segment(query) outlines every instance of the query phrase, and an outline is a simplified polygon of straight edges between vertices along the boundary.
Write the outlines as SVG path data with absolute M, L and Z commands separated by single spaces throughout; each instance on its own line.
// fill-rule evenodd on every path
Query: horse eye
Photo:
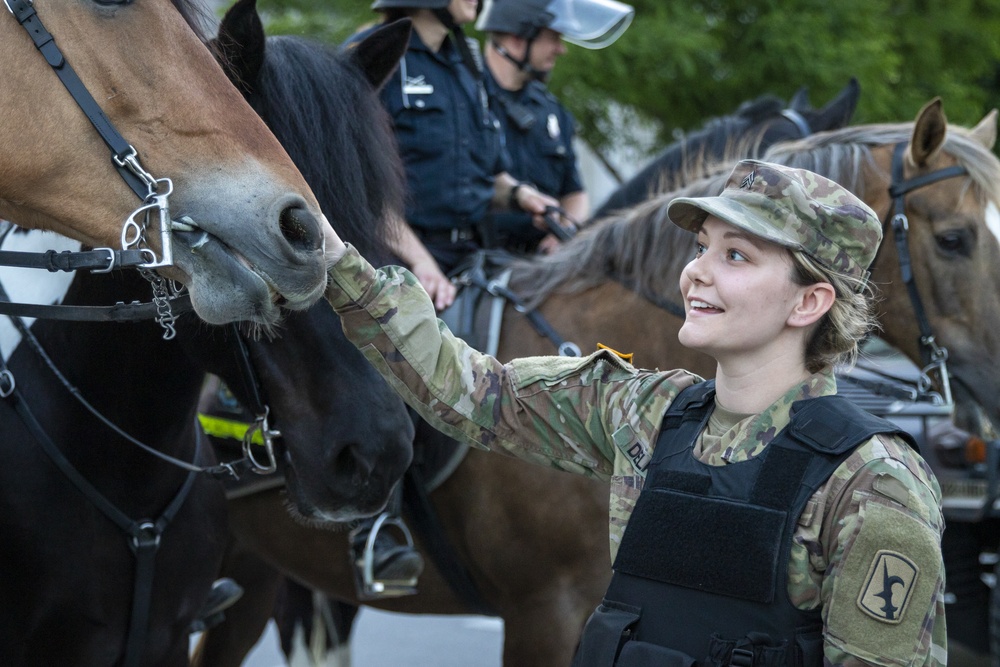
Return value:
M 963 231 L 949 231 L 935 236 L 935 240 L 940 250 L 950 255 L 960 255 L 968 257 L 971 253 L 971 241 L 967 232 Z
M 93 0 L 95 4 L 108 7 L 121 6 L 132 4 L 133 0 Z

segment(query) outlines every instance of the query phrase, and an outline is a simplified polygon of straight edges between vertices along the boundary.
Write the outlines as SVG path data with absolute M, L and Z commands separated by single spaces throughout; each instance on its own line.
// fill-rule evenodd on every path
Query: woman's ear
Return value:
M 798 327 L 807 327 L 819 321 L 831 308 L 836 298 L 835 290 L 830 283 L 820 282 L 803 287 L 799 300 L 790 314 L 787 322 L 789 326 Z

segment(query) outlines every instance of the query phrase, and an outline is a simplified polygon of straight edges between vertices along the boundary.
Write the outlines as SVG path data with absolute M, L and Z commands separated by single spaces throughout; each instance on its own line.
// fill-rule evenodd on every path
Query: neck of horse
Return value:
M 101 323 L 38 321 L 31 329 L 56 366 L 85 399 L 120 429 L 148 445 L 189 462 L 194 457 L 193 421 L 203 373 L 189 362 L 177 342 L 162 341 L 162 329 L 153 322 L 114 324 Z M 159 460 L 118 436 L 76 401 L 48 368 L 42 367 L 37 355 L 23 342 L 17 351 L 22 369 L 27 362 L 33 371 L 25 383 L 32 393 L 26 398 L 53 441 L 87 479 L 108 493 L 109 500 L 133 508 L 147 496 L 151 503 L 163 503 L 165 485 L 173 489 L 186 472 Z M 63 302 L 103 306 L 118 300 L 149 299 L 149 285 L 136 275 L 126 275 L 119 280 L 80 273 Z M 100 485 L 103 479 L 115 479 L 114 485 Z M 162 507 L 152 507 L 148 511 L 162 511 Z
M 555 294 L 537 309 L 563 337 L 578 344 L 585 355 L 595 351 L 599 342 L 621 353 L 634 353 L 633 362 L 636 367 L 665 369 L 683 368 L 708 378 L 715 373 L 715 362 L 710 356 L 679 346 L 677 336 L 682 320 L 617 282 L 609 280 L 595 287 L 572 294 Z M 552 343 L 535 333 L 525 316 L 508 306 L 505 312 L 499 356 L 502 361 L 518 356 L 555 354 Z

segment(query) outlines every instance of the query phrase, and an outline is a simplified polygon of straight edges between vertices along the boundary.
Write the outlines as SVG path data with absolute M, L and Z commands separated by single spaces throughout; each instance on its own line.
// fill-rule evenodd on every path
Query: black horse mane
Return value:
M 759 123 L 780 113 L 785 106 L 785 102 L 776 96 L 769 94 L 764 94 L 755 99 L 743 102 L 733 114 L 712 118 L 703 123 L 702 128 L 691 133 L 687 138 L 691 140 L 716 132 L 719 127 L 730 128 L 734 125 L 745 127 Z
M 307 181 L 334 229 L 377 266 L 388 260 L 386 240 L 390 231 L 387 212 L 402 210 L 403 175 L 388 117 L 367 79 L 346 53 L 319 43 L 296 37 L 274 36 L 267 39 L 264 64 L 250 102 L 286 150 Z
M 611 213 L 634 205 L 648 198 L 656 192 L 684 186 L 682 182 L 663 182 L 662 173 L 677 174 L 684 173 L 698 177 L 706 175 L 702 166 L 716 162 L 719 155 L 737 152 L 754 152 L 758 149 L 765 127 L 758 134 L 751 131 L 755 127 L 779 115 L 785 107 L 785 102 L 773 95 L 765 94 L 755 99 L 742 103 L 733 114 L 708 119 L 701 128 L 685 135 L 661 151 L 639 172 L 619 187 L 593 215 L 595 220 Z M 732 146 L 735 137 L 740 137 L 744 145 L 738 148 Z

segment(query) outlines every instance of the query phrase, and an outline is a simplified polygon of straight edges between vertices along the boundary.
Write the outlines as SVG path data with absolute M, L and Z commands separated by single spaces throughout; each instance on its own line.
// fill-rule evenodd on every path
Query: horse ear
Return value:
M 994 108 L 973 128 L 969 132 L 970 137 L 980 142 L 987 150 L 992 150 L 997 138 L 997 126 L 998 110 Z
M 947 121 L 943 111 L 943 105 L 940 97 L 936 97 L 922 107 L 918 114 L 914 126 L 913 134 L 909 148 L 909 156 L 914 166 L 924 166 L 931 160 L 944 143 L 947 129 Z
M 860 86 L 858 80 L 852 77 L 847 85 L 824 107 L 814 112 L 810 118 L 810 125 L 814 132 L 837 129 L 848 125 L 856 108 L 860 93 Z
M 260 71 L 264 64 L 265 35 L 263 26 L 256 9 L 256 0 L 238 0 L 225 14 L 219 26 L 218 36 L 211 42 L 218 55 L 221 65 L 232 82 L 245 94 L 252 93 Z
M 400 61 L 408 46 L 412 25 L 411 19 L 403 18 L 375 29 L 362 40 L 349 46 L 350 59 L 359 67 L 376 91 L 382 87 L 398 66 Z
M 809 101 L 808 87 L 804 86 L 798 89 L 789 102 L 789 108 L 800 113 L 806 111 L 811 110 L 811 105 Z

